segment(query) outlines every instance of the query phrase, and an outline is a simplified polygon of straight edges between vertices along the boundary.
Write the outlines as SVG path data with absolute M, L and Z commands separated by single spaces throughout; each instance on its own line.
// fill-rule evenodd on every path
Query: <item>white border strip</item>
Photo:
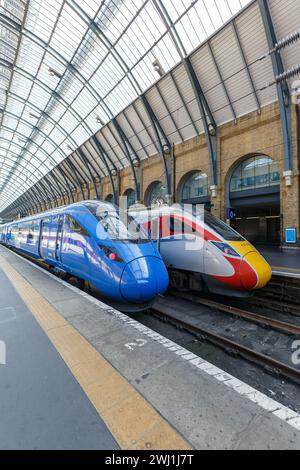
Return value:
M 9 253 L 14 255 L 42 272 L 82 297 L 86 299 L 111 315 L 117 318 L 163 346 L 176 355 L 189 363 L 193 366 L 213 377 L 219 382 L 234 390 L 240 395 L 253 402 L 266 411 L 272 414 L 296 429 L 300 431 L 300 415 L 289 408 L 272 399 L 214 365 L 199 357 L 177 344 L 133 319 L 98 300 L 74 286 L 71 285 L 27 259 L 12 251 L 2 246 Z
M 280 276 L 288 278 L 293 278 L 300 279 L 300 274 L 294 273 L 288 271 L 284 272 L 274 270 L 273 272 L 272 270 L 272 274 L 276 276 Z

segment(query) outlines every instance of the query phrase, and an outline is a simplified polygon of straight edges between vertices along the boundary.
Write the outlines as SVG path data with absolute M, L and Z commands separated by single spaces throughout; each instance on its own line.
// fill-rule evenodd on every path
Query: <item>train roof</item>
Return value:
M 25 222 L 29 222 L 34 220 L 38 220 L 42 218 L 45 218 L 53 216 L 58 215 L 67 211 L 73 212 L 75 209 L 84 208 L 88 211 L 90 206 L 96 206 L 100 207 L 102 206 L 107 210 L 115 211 L 118 208 L 113 204 L 109 203 L 105 201 L 95 200 L 86 200 L 82 201 L 68 205 L 63 206 L 30 216 L 20 219 L 18 219 L 8 223 L 0 225 L 1 226 L 13 225 Z

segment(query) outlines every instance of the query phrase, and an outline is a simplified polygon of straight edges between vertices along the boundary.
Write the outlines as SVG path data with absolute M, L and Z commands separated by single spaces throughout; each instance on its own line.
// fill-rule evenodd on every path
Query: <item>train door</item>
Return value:
M 40 256 L 42 259 L 46 259 L 48 256 L 48 247 L 50 232 L 50 224 L 48 219 L 44 219 L 46 220 L 42 220 L 41 225 L 40 244 L 39 250 Z
M 197 272 L 202 272 L 204 264 L 203 239 L 203 234 L 199 233 L 200 228 L 196 227 L 195 223 L 189 220 L 185 221 L 181 215 L 170 215 L 172 216 L 163 217 L 161 224 L 161 235 L 162 237 L 160 247 L 161 254 L 165 262 L 168 267 L 183 270 Z
M 61 249 L 62 245 L 63 227 L 63 216 L 59 216 L 58 223 L 57 234 L 55 250 L 55 259 L 59 262 L 61 262 Z
M 85 229 L 71 216 L 67 215 L 64 219 L 63 230 L 61 254 L 61 260 L 64 266 L 67 267 L 70 273 L 80 278 L 86 278 L 89 273 L 88 265 L 89 266 L 87 254 L 87 240 L 89 235 Z

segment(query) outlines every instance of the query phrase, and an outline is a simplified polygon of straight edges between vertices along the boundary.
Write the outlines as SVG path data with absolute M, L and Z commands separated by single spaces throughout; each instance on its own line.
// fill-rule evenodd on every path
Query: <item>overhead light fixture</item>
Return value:
M 102 125 L 103 127 L 105 124 L 101 117 L 100 116 L 96 116 L 96 121 L 97 123 Z
M 62 75 L 54 69 L 50 67 L 49 67 L 48 71 L 50 75 L 50 76 L 55 77 L 61 79 L 62 77 Z
M 70 146 L 72 145 L 67 144 L 67 149 L 73 152 L 75 150 Z
M 133 162 L 132 161 L 134 167 L 137 168 L 140 166 L 140 163 L 138 159 L 134 159 Z
M 29 117 L 33 119 L 40 119 L 40 116 L 37 115 L 31 112 L 29 112 Z
M 208 126 L 209 133 L 211 136 L 215 136 L 216 134 L 216 129 L 214 125 L 210 123 Z
M 170 149 L 168 145 L 164 145 L 163 147 L 163 151 L 165 155 L 170 155 Z
M 162 65 L 158 59 L 155 59 L 152 63 L 153 66 L 156 73 L 157 72 L 161 78 L 163 76 L 165 75 L 165 71 Z
M 111 175 L 113 176 L 117 176 L 117 171 L 114 169 L 111 170 Z

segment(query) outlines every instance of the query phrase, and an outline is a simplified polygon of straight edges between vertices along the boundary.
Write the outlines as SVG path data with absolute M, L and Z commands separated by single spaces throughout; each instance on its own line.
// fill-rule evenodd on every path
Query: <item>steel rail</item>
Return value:
M 275 375 L 283 376 L 296 383 L 300 384 L 300 370 L 289 366 L 288 365 L 245 346 L 241 344 L 212 332 L 202 327 L 193 325 L 183 320 L 176 318 L 169 313 L 161 306 L 155 306 L 151 310 L 151 315 L 174 326 L 191 334 L 200 339 L 208 341 L 216 346 L 226 350 L 226 351 L 249 361 L 257 365 L 261 366 L 266 370 Z
M 194 303 L 200 304 L 237 317 L 241 319 L 245 319 L 265 327 L 270 327 L 277 330 L 287 334 L 300 335 L 300 326 L 285 322 L 274 319 L 235 307 L 224 304 L 190 294 L 174 292 L 171 294 L 176 297 L 180 297 L 181 299 L 188 300 Z

